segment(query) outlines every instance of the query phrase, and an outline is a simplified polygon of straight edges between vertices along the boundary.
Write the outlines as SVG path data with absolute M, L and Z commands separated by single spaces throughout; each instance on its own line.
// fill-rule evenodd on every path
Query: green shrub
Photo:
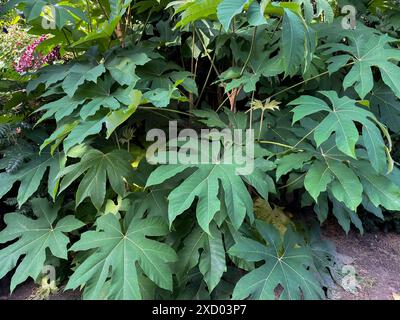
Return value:
M 321 225 L 331 213 L 347 233 L 353 225 L 363 233 L 360 216 L 366 211 L 382 219 L 383 211 L 400 212 L 400 174 L 397 163 L 392 158 L 393 145 L 392 136 L 400 130 L 400 75 L 397 24 L 382 25 L 376 14 L 393 17 L 397 5 L 382 7 L 375 1 L 358 9 L 357 29 L 346 29 L 346 20 L 339 14 L 344 1 L 310 0 L 276 2 L 251 0 L 135 1 L 60 1 L 52 17 L 50 8 L 41 11 L 31 0 L 10 1 L 25 13 L 32 34 L 51 34 L 40 46 L 46 52 L 57 46 L 72 58 L 68 62 L 42 67 L 25 88 L 37 107 L 27 121 L 37 123 L 33 129 L 23 129 L 1 154 L 0 197 L 15 196 L 19 207 L 31 203 L 32 213 L 6 213 L 4 220 L 7 226 L 0 234 L 0 242 L 9 244 L 0 253 L 0 278 L 15 268 L 11 285 L 13 289 L 28 278 L 39 279 L 43 266 L 56 258 L 70 261 L 67 288 L 83 288 L 83 299 L 130 299 L 225 299 L 323 299 L 335 264 L 332 245 L 320 239 L 318 227 L 305 226 L 303 213 L 312 210 Z M 246 154 L 248 143 L 254 146 L 254 155 L 244 161 L 254 161 L 254 171 L 242 172 L 235 163 L 183 163 L 150 164 L 145 156 L 151 148 L 146 135 L 154 128 L 167 130 L 174 120 L 179 130 L 189 127 L 199 134 L 202 129 L 254 130 L 254 136 L 229 145 L 221 136 L 204 136 L 189 143 L 169 141 L 157 154 L 172 157 L 179 151 L 217 144 L 223 154 Z M 32 148 L 27 154 L 22 153 L 16 170 L 9 170 L 15 153 L 8 151 L 27 145 Z M 56 28 L 41 30 L 44 17 Z

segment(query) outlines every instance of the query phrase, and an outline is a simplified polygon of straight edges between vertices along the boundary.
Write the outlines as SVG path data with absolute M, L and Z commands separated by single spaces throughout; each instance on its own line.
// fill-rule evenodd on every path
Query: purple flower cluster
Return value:
M 40 54 L 42 53 L 35 54 L 35 51 L 38 45 L 46 39 L 47 39 L 47 35 L 42 35 L 40 38 L 36 39 L 29 45 L 27 47 L 18 61 L 14 63 L 14 68 L 17 72 L 21 74 L 25 73 L 29 71 L 35 71 L 45 64 L 54 62 L 55 61 L 61 59 L 59 47 L 55 47 L 51 52 L 46 55 Z

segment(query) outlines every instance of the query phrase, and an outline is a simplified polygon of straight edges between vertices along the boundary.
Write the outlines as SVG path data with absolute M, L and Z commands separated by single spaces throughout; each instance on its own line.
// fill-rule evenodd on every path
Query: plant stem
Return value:
M 213 55 L 211 63 L 210 62 L 210 67 L 207 74 L 206 78 L 199 96 L 196 103 L 195 108 L 196 110 L 198 107 L 198 106 L 201 102 L 202 95 L 203 95 L 208 83 L 209 79 L 210 78 L 214 63 L 215 63 L 216 54 L 216 50 L 215 48 Z M 219 34 L 220 36 L 222 29 L 222 25 L 219 30 Z
M 114 133 L 117 145 L 118 149 L 122 149 L 120 147 L 119 139 L 117 134 L 115 130 Z
M 209 54 L 205 45 L 200 36 L 201 35 L 199 35 L 197 30 L 194 31 L 196 32 L 198 39 L 199 37 L 199 40 L 202 45 L 204 51 L 209 60 L 217 75 L 220 76 L 220 73 L 216 67 L 213 61 L 213 60 Z
M 276 142 L 272 141 L 262 140 L 260 141 L 258 141 L 258 143 L 263 144 L 268 144 L 275 145 L 286 148 L 291 149 L 295 148 L 294 147 L 289 145 Z
M 229 99 L 229 96 L 224 99 L 224 100 L 219 106 L 216 110 L 217 113 Z
M 190 113 L 189 113 L 182 111 L 170 109 L 163 108 L 151 107 L 143 107 L 139 106 L 138 109 L 143 110 L 153 110 L 169 112 L 180 114 L 192 117 L 194 116 Z
M 150 19 L 152 12 L 152 10 L 150 10 L 148 15 L 146 19 L 144 24 L 143 29 L 136 43 L 136 45 L 139 44 L 139 43 L 141 40 L 145 32 L 148 22 Z
M 86 0 L 86 3 L 88 15 L 89 23 L 88 22 L 90 32 L 94 31 L 93 30 L 92 21 L 91 11 L 90 13 L 90 7 L 89 0 Z
M 241 76 L 243 75 L 245 70 L 247 66 L 250 61 L 251 56 L 253 51 L 255 40 L 256 35 L 257 31 L 257 27 L 255 27 L 253 31 L 252 39 L 250 48 L 249 53 L 245 62 L 240 73 L 240 77 Z
M 196 37 L 195 26 L 193 22 L 192 24 L 192 44 L 191 63 L 191 73 L 193 77 L 193 79 L 194 81 L 196 77 L 194 67 L 194 59 L 195 35 Z M 189 110 L 192 110 L 193 108 L 194 103 L 193 98 L 194 100 L 193 94 L 191 91 L 189 94 Z
M 272 95 L 266 99 L 265 98 L 264 102 L 277 96 L 292 89 L 297 87 L 298 86 L 306 83 L 310 81 L 318 78 L 325 75 L 329 74 L 329 71 L 325 71 L 317 75 L 299 82 L 280 91 Z M 352 62 L 347 64 L 342 67 L 352 66 L 355 62 L 354 61 Z
M 103 12 L 103 13 L 108 21 L 109 17 L 105 9 L 102 5 L 100 1 L 98 0 L 97 1 L 97 2 Z
M 64 36 L 67 41 L 69 47 L 71 44 L 71 43 L 66 33 L 65 32 L 64 27 L 60 30 L 62 31 Z M 73 54 L 75 59 L 77 58 L 77 56 L 75 50 L 71 48 Z
M 294 184 L 306 175 L 306 173 L 304 173 L 291 182 L 285 185 L 278 188 L 280 190 L 288 187 L 289 186 L 293 185 Z

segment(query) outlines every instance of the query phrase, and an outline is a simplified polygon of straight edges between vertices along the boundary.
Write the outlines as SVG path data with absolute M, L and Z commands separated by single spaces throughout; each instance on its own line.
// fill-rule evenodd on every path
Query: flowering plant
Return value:
M 55 61 L 60 59 L 60 52 L 59 47 L 55 47 L 52 51 L 45 55 L 35 52 L 36 49 L 40 43 L 47 39 L 47 35 L 42 35 L 27 46 L 21 57 L 16 61 L 14 63 L 14 68 L 18 73 L 23 74 L 29 71 L 35 71 L 47 63 L 51 63 Z
M 31 43 L 34 38 L 34 36 L 27 33 L 27 30 L 20 25 L 16 24 L 5 27 L 4 26 L 5 30 L 0 31 L 0 72 L 3 78 L 5 73 L 10 74 L 6 71 L 14 70 L 13 66 L 15 61 L 22 55 L 26 47 Z M 9 78 L 9 76 L 6 77 Z

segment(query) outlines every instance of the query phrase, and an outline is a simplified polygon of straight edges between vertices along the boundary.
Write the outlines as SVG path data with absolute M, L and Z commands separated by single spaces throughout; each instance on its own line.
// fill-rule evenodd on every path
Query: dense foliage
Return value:
M 318 227 L 332 214 L 347 233 L 353 225 L 363 233 L 363 216 L 372 215 L 380 219 L 398 214 L 400 210 L 400 177 L 397 140 L 400 129 L 400 18 L 398 1 L 299 0 L 274 2 L 267 0 L 96 0 L 10 0 L 2 6 L 5 41 L 1 41 L 0 67 L 15 70 L 1 75 L 0 154 L 0 195 L 10 212 L 4 215 L 5 228 L 0 233 L 0 278 L 12 271 L 11 290 L 30 277 L 38 281 L 45 265 L 55 265 L 60 279 L 67 279 L 66 289 L 82 289 L 85 299 L 323 299 L 335 273 L 335 252 L 331 244 L 321 239 Z M 153 127 L 168 131 L 171 121 L 176 121 L 178 129 L 254 129 L 254 171 L 239 175 L 235 164 L 211 163 L 153 165 L 145 157 L 150 145 L 145 136 Z M 341 10 L 348 3 L 357 9 L 356 28 L 350 28 Z M 17 44 L 9 46 L 12 32 L 25 34 Z M 22 56 L 27 61 L 24 68 L 15 68 Z M 246 145 L 240 143 L 237 147 L 241 154 Z M 166 154 L 174 152 L 168 144 Z

